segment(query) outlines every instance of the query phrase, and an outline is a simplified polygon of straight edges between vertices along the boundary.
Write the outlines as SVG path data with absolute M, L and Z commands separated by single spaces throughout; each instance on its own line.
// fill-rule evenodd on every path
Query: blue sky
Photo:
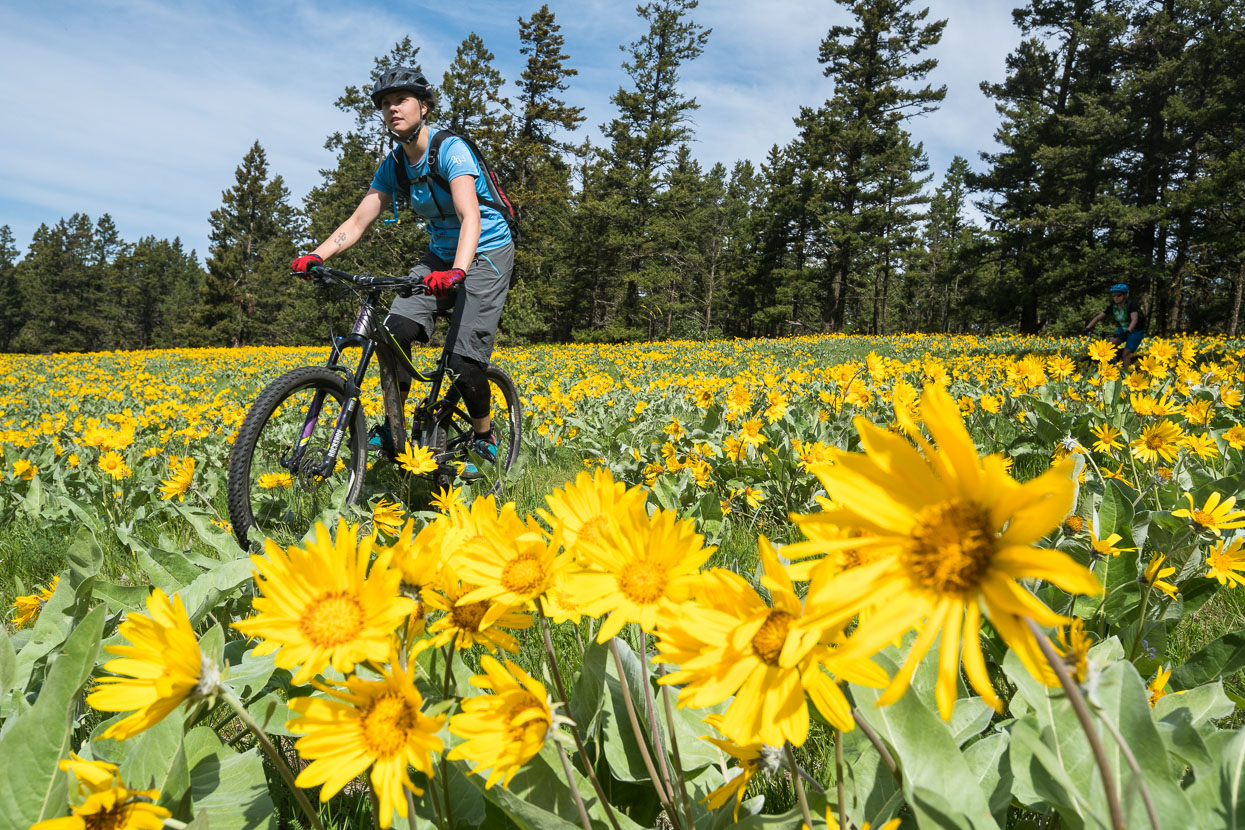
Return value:
M 267 151 L 271 173 L 283 176 L 297 205 L 334 159 L 322 146 L 328 134 L 351 127 L 350 119 L 332 105 L 347 84 L 367 84 L 373 59 L 409 33 L 430 80 L 437 84 L 460 42 L 473 30 L 483 38 L 510 88 L 522 69 L 516 18 L 529 16 L 541 2 L 388 0 L 384 2 L 183 2 L 179 0 L 16 0 L 0 6 L 0 225 L 9 225 L 23 254 L 37 226 L 80 212 L 112 215 L 124 240 L 179 237 L 202 258 L 207 253 L 209 212 L 218 206 L 244 153 L 256 139 Z M 747 158 L 759 164 L 773 143 L 785 144 L 796 134 L 792 119 L 801 105 L 817 106 L 834 91 L 817 60 L 818 45 L 831 25 L 851 23 L 847 10 L 829 0 L 702 0 L 692 19 L 713 30 L 703 55 L 681 71 L 685 91 L 699 100 L 693 155 L 705 166 Z M 911 133 L 924 144 L 937 182 L 956 153 L 979 167 L 978 152 L 991 149 L 998 117 L 977 84 L 1003 78 L 1005 57 L 1020 39 L 1009 13 L 1018 0 L 928 0 L 930 19 L 949 19 L 930 81 L 949 89 L 941 111 L 910 122 Z M 550 0 L 565 38 L 569 65 L 579 70 L 565 98 L 583 108 L 588 119 L 582 131 L 600 143 L 599 126 L 614 117 L 609 95 L 627 82 L 619 47 L 641 36 L 646 28 L 631 2 Z

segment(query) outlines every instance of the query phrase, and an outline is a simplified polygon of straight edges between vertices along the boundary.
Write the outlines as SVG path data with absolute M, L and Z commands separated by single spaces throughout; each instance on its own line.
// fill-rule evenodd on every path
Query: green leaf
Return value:
M 58 761 L 68 756 L 72 734 L 72 722 L 78 708 L 78 695 L 92 673 L 99 651 L 106 610 L 101 606 L 88 613 L 64 642 L 64 648 L 53 662 L 32 709 L 18 717 L 0 739 L 0 800 L 4 807 L 5 818 L 17 827 L 26 827 L 43 820 L 65 814 L 67 805 L 67 777 L 58 770 Z
M 194 511 L 181 504 L 171 502 L 167 502 L 192 528 L 199 539 L 218 552 L 225 561 L 248 557 L 247 553 L 241 549 L 232 533 L 223 530 L 210 523 L 212 518 L 205 514 Z
M 964 751 L 965 762 L 987 796 L 991 812 L 1000 825 L 1004 827 L 1011 800 L 1013 778 L 1008 759 L 1009 735 L 1005 733 L 994 733 L 975 742 Z
M 643 761 L 634 730 L 630 721 L 614 661 L 612 655 L 606 664 L 608 693 L 605 697 L 601 723 L 601 739 L 612 774 L 621 781 L 635 782 L 651 780 Z M 646 736 L 650 733 L 648 709 L 642 688 L 641 669 L 637 656 L 622 638 L 614 638 L 640 726 L 641 733 Z
M 131 788 L 160 790 L 158 804 L 169 809 L 175 818 L 184 819 L 191 817 L 190 773 L 183 745 L 183 719 L 179 709 L 139 735 L 119 744 L 127 753 L 119 763 L 122 780 Z
M 0 698 L 7 697 L 8 693 L 14 688 L 17 674 L 16 662 L 17 658 L 16 652 L 6 630 L 0 626 Z
M 1090 812 L 1077 793 L 1077 789 L 1060 759 L 1040 734 L 1036 712 L 1031 713 L 1013 723 L 1010 730 L 1009 753 L 1009 766 L 1013 773 L 1013 794 L 1021 804 L 1033 810 L 1042 811 L 1051 806 L 1056 808 L 1066 823 L 1074 827 L 1082 826 Z
M 1226 717 L 1232 714 L 1235 708 L 1233 702 L 1226 696 L 1221 680 L 1216 682 L 1200 686 L 1178 694 L 1169 694 L 1159 699 L 1154 706 L 1154 716 L 1156 720 L 1165 721 L 1174 714 L 1182 710 L 1189 711 L 1191 725 L 1197 727 L 1209 721 Z
M 276 830 L 276 817 L 262 762 L 256 748 L 240 754 L 223 748 L 217 752 L 201 758 L 191 769 L 190 778 L 195 812 L 204 811 L 210 816 L 213 830 Z
M 40 479 L 37 476 L 31 479 L 26 493 L 22 501 L 24 510 L 31 519 L 38 519 L 43 509 L 44 503 L 44 490 Z
M 66 559 L 69 566 L 69 580 L 76 593 L 81 593 L 80 588 L 86 582 L 100 573 L 104 559 L 103 551 L 88 527 L 82 527 L 66 551 Z
M 951 720 L 948 725 L 957 746 L 963 746 L 966 741 L 982 732 L 989 726 L 995 711 L 980 697 L 961 698 L 956 701 Z
M 945 723 L 915 695 L 909 694 L 889 706 L 875 705 L 881 690 L 851 685 L 851 692 L 859 713 L 873 728 L 883 742 L 889 746 L 903 774 L 903 789 L 910 805 L 917 809 L 912 799 L 917 788 L 937 792 L 956 793 L 956 803 L 953 812 L 957 826 L 979 828 L 997 828 L 977 778 L 972 773 Z M 879 656 L 874 659 L 893 675 L 897 668 L 886 656 Z
M 222 564 L 218 569 L 204 573 L 179 592 L 189 617 L 192 626 L 197 626 L 206 614 L 217 606 L 227 596 L 250 582 L 254 568 L 248 559 L 237 559 Z
M 612 659 L 609 653 L 608 645 L 596 643 L 594 639 L 584 651 L 581 669 L 574 682 L 569 703 L 569 713 L 583 736 L 595 734 L 598 718 L 602 710 L 606 687 L 607 665 Z
M 1207 741 L 1210 753 L 1217 761 L 1211 774 L 1199 777 L 1188 790 L 1189 801 L 1198 808 L 1198 814 L 1190 813 L 1183 824 L 1173 826 L 1194 826 L 1237 829 L 1245 828 L 1245 729 L 1232 732 L 1218 732 Z
M 222 658 L 229 666 L 225 680 L 242 701 L 259 695 L 269 684 L 277 670 L 275 662 L 275 652 L 260 656 L 254 654 L 254 647 L 258 642 L 251 640 L 233 640 L 225 645 Z M 282 670 L 286 682 L 280 685 L 287 687 L 292 674 L 286 670 Z
M 1172 669 L 1171 684 L 1174 689 L 1189 689 L 1227 677 L 1245 668 L 1245 629 L 1237 629 L 1221 636 Z
M 1104 491 L 1098 509 L 1098 537 L 1103 540 L 1112 534 L 1118 534 L 1125 540 L 1117 544 L 1124 547 L 1132 547 L 1132 526 L 1134 511 L 1131 498 L 1127 495 L 1123 484 L 1114 479 L 1109 479 L 1105 482 Z

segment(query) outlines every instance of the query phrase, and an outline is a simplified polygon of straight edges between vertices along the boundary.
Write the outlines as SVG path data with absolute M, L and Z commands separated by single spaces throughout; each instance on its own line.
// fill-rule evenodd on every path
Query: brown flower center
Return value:
M 363 627 L 365 618 L 364 611 L 356 597 L 346 590 L 324 593 L 309 605 L 299 622 L 299 630 L 318 647 L 333 647 L 349 641 L 355 637 Z
M 751 640 L 752 649 L 755 655 L 764 662 L 770 665 L 776 665 L 787 637 L 793 615 L 777 610 L 771 610 L 765 622 Z
M 658 563 L 645 560 L 638 560 L 629 564 L 618 578 L 619 587 L 625 597 L 632 602 L 643 605 L 656 603 L 663 596 L 668 580 L 666 568 Z
M 1192 517 L 1195 522 L 1203 527 L 1210 528 L 1216 526 L 1216 519 L 1212 514 L 1200 509 L 1195 509 L 1192 513 Z
M 912 532 L 913 540 L 900 557 L 910 579 L 926 589 L 942 594 L 961 594 L 977 587 L 989 569 L 995 552 L 995 536 L 990 527 L 987 513 L 978 504 L 958 499 L 954 499 L 924 509 L 918 514 Z
M 463 605 L 456 605 L 451 608 L 450 615 L 456 629 L 474 632 L 479 631 L 479 625 L 487 610 L 488 604 L 487 600 Z
M 544 566 L 537 555 L 530 553 L 524 553 L 507 563 L 501 577 L 501 584 L 507 590 L 520 596 L 531 597 L 541 592 L 544 584 L 546 575 Z
M 366 748 L 371 754 L 381 758 L 388 758 L 397 754 L 406 743 L 408 733 L 414 728 L 416 721 L 415 713 L 403 695 L 391 692 L 383 695 L 375 700 L 362 715 L 361 724 Z

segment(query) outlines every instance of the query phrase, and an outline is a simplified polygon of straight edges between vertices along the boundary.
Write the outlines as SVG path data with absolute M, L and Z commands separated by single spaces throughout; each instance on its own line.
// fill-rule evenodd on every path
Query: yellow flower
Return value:
M 1067 535 L 1074 535 L 1082 532 L 1085 528 L 1085 521 L 1083 517 L 1077 514 L 1071 514 L 1065 518 L 1061 528 Z
M 590 616 L 609 614 L 599 629 L 597 639 L 601 644 L 616 635 L 626 622 L 638 622 L 643 630 L 651 631 L 656 624 L 662 600 L 680 601 L 688 597 L 700 567 L 717 548 L 704 546 L 704 538 L 694 532 L 694 522 L 680 519 L 672 511 L 658 510 L 650 517 L 643 503 L 637 501 L 616 512 L 615 521 L 605 526 L 602 533 L 591 541 L 581 540 L 578 546 L 580 558 L 590 570 L 568 576 L 568 589 L 581 599 L 583 613 Z
M 405 472 L 416 475 L 420 475 L 435 472 L 438 466 L 431 450 L 425 446 L 409 446 L 394 459 Z
M 159 589 L 154 589 L 146 603 L 150 616 L 132 612 L 118 628 L 118 635 L 129 641 L 129 645 L 106 646 L 105 650 L 119 658 L 106 663 L 103 668 L 120 676 L 100 678 L 86 699 L 87 704 L 98 711 L 117 712 L 138 710 L 110 727 L 103 733 L 102 738 L 124 740 L 155 725 L 184 701 L 214 696 L 219 682 L 219 673 L 211 660 L 202 654 L 180 597 L 175 594 L 171 599 Z
M 1118 534 L 1111 534 L 1104 539 L 1099 539 L 1094 531 L 1091 528 L 1091 547 L 1094 553 L 1100 557 L 1104 558 L 1107 556 L 1118 557 L 1120 553 L 1124 552 L 1137 550 L 1137 548 L 1119 548 L 1115 547 L 1116 543 L 1122 540 L 1122 536 Z
M 790 579 L 769 542 L 762 536 L 758 542 L 764 570 L 762 581 L 774 604 L 771 608 L 741 576 L 722 568 L 705 573 L 693 602 L 665 604 L 657 631 L 659 660 L 679 667 L 658 682 L 679 686 L 679 706 L 709 707 L 734 696 L 717 728 L 736 744 L 803 745 L 809 730 L 808 698 L 836 728 L 849 732 L 854 726 L 851 709 L 829 669 L 835 676 L 875 688 L 885 686 L 889 679 L 884 671 L 868 660 L 838 661 L 834 656 L 835 645 L 842 641 L 841 632 L 828 627 L 817 641 L 801 643 L 795 631 L 805 611 Z
M 735 804 L 732 821 L 738 822 L 738 811 L 748 785 L 753 777 L 761 770 L 769 768 L 776 768 L 780 762 L 777 748 L 767 747 L 762 742 L 753 742 L 742 745 L 708 736 L 703 736 L 702 740 L 708 741 L 737 761 L 736 774 L 706 796 L 700 803 L 707 803 L 710 810 L 718 809 L 734 796 Z M 719 716 L 711 715 L 704 719 L 706 723 L 716 726 L 721 722 Z
M 506 631 L 527 629 L 533 625 L 535 619 L 529 614 L 516 612 L 513 608 L 504 606 L 500 614 L 493 610 L 491 600 L 483 600 L 467 604 L 458 603 L 478 586 L 461 582 L 451 564 L 443 565 L 438 591 L 425 592 L 425 603 L 431 608 L 444 612 L 443 616 L 427 627 L 430 638 L 416 645 L 420 651 L 453 643 L 458 650 L 466 650 L 479 643 L 490 651 L 502 650 L 517 654 L 518 642 Z M 490 616 L 490 625 L 486 628 L 482 623 L 486 615 Z
M 454 507 L 463 505 L 463 493 L 461 488 L 455 488 L 451 486 L 447 486 L 431 494 L 431 506 L 436 510 L 442 513 L 449 513 Z
M 572 561 L 572 556 L 555 556 L 560 545 L 556 532 L 554 545 L 549 543 L 534 519 L 529 517 L 526 524 L 518 518 L 514 503 L 506 503 L 492 522 L 481 523 L 480 532 L 465 543 L 454 559 L 460 577 L 478 587 L 458 599 L 455 605 L 464 606 L 487 600 L 490 606 L 478 624 L 481 630 L 488 628 L 495 620 L 516 606 L 531 607 L 550 585 L 556 573 Z
M 31 595 L 16 596 L 13 604 L 15 611 L 14 628 L 19 629 L 34 622 L 37 618 L 43 607 L 51 598 L 59 583 L 59 576 L 54 576 L 52 581 L 47 587 Z
M 62 771 L 71 770 L 79 780 L 79 795 L 87 796 L 81 804 L 73 807 L 71 816 L 44 820 L 31 826 L 29 830 L 164 830 L 164 819 L 172 818 L 169 810 L 154 803 L 160 796 L 159 790 L 132 790 L 122 786 L 114 765 L 101 762 L 86 762 L 71 753 L 74 760 L 62 760 L 58 766 Z
M 553 714 L 545 686 L 507 659 L 504 667 L 490 655 L 483 655 L 480 662 L 485 674 L 472 676 L 470 682 L 474 686 L 494 693 L 466 698 L 460 704 L 461 711 L 450 719 L 449 732 L 465 740 L 452 748 L 446 757 L 450 760 L 466 760 L 476 763 L 471 772 L 478 775 L 484 769 L 490 770 L 484 786 L 487 790 L 499 781 L 506 787 L 518 770 L 539 752 L 553 723 Z
M 1229 542 L 1221 538 L 1207 553 L 1206 561 L 1207 567 L 1206 578 L 1214 578 L 1222 585 L 1234 588 L 1238 585 L 1245 585 L 1245 578 L 1240 574 L 1245 573 L 1245 552 L 1241 551 L 1245 543 L 1245 537 L 1238 536 Z
M 129 477 L 132 471 L 127 465 L 123 457 L 118 453 L 114 451 L 109 451 L 100 457 L 98 464 L 99 468 L 115 480 L 121 480 Z
M 1094 443 L 1093 448 L 1095 451 L 1110 454 L 1113 450 L 1122 448 L 1123 444 L 1118 440 L 1121 434 L 1120 430 L 1109 424 L 1103 424 L 1092 427 L 1090 431 L 1099 439 Z
M 170 465 L 171 478 L 161 482 L 160 492 L 162 500 L 168 500 L 176 496 L 180 502 L 184 500 L 184 496 L 191 486 L 196 465 L 196 459 L 192 456 L 188 456 Z
M 1114 359 L 1118 349 L 1116 345 L 1104 340 L 1096 340 L 1088 346 L 1088 353 L 1089 357 L 1100 364 L 1104 364 Z
M 1219 455 L 1219 449 L 1213 438 L 1209 434 L 1188 435 L 1180 443 L 1188 452 L 1203 460 L 1214 458 Z
M 616 511 L 630 509 L 631 505 L 643 503 L 647 494 L 639 487 L 628 488 L 624 483 L 615 481 L 610 470 L 605 467 L 599 467 L 590 474 L 581 470 L 574 483 L 568 482 L 544 498 L 550 510 L 538 509 L 537 514 L 561 536 L 568 552 L 575 554 L 581 539 L 590 542 L 597 540 L 604 528 L 610 524 Z
M 1172 462 L 1178 454 L 1179 442 L 1183 435 L 1180 429 L 1170 422 L 1164 420 L 1147 427 L 1138 438 L 1131 442 L 1132 455 L 1148 463 L 1155 463 L 1160 456 L 1164 461 Z
M 80 457 L 76 453 L 72 453 L 68 456 L 66 464 L 70 468 L 76 468 L 80 465 L 81 461 Z
M 292 683 L 303 685 L 329 665 L 346 675 L 361 661 L 383 661 L 388 654 L 392 633 L 415 608 L 415 602 L 399 595 L 401 573 L 390 566 L 391 553 L 383 551 L 368 573 L 373 538 L 357 539 L 357 527 L 339 519 L 335 543 L 324 524 L 317 523 L 314 540 L 285 550 L 268 539 L 265 543 L 265 556 L 250 556 L 255 569 L 255 584 L 262 594 L 251 602 L 256 614 L 232 625 L 242 633 L 263 640 L 253 651 L 258 656 L 276 652 L 276 666 L 296 671 Z
M 1070 513 L 1076 485 L 1067 462 L 1021 485 L 1004 472 L 999 456 L 980 458 L 950 396 L 935 386 L 922 394 L 920 414 L 937 445 L 937 451 L 914 429 L 910 430 L 920 452 L 899 436 L 885 432 L 862 418 L 855 419 L 865 453 L 837 453 L 835 465 L 819 469 L 820 479 L 835 502 L 828 519 L 847 529 L 859 528 L 865 535 L 826 545 L 872 549 L 876 561 L 820 581 L 815 571 L 804 606 L 818 609 L 798 624 L 808 638 L 819 640 L 823 626 L 841 625 L 862 610 L 875 606 L 881 610 L 865 619 L 835 654 L 842 659 L 869 657 L 913 627 L 919 631 L 904 664 L 878 702 L 893 703 L 906 691 L 915 668 L 941 635 L 936 699 L 943 719 L 951 718 L 961 662 L 973 688 L 999 712 L 1003 704 L 992 687 L 980 645 L 980 627 L 983 614 L 1033 675 L 1049 685 L 1057 683 L 1024 619 L 1051 627 L 1065 621 L 1025 588 L 1021 580 L 1042 579 L 1074 594 L 1097 594 L 1102 587 L 1090 571 L 1059 551 L 1032 547 Z
M 19 459 L 13 463 L 13 477 L 29 481 L 38 473 L 38 467 L 26 459 Z
M 1217 492 L 1212 492 L 1207 498 L 1202 508 L 1196 507 L 1191 493 L 1185 493 L 1190 505 L 1188 509 L 1173 510 L 1171 516 L 1190 518 L 1200 532 L 1209 531 L 1220 537 L 1222 529 L 1245 527 L 1245 511 L 1233 511 L 1236 501 L 1235 496 L 1229 496 L 1225 499 Z
M 1176 598 L 1177 590 L 1176 586 L 1164 581 L 1168 577 L 1176 573 L 1175 567 L 1162 568 L 1165 558 L 1165 554 L 1155 553 L 1148 564 L 1144 572 L 1144 579 L 1148 584 L 1164 593 L 1172 599 Z
M 293 484 L 293 479 L 289 473 L 264 473 L 258 480 L 258 486 L 264 489 L 291 488 Z
M 1058 643 L 1057 651 L 1063 656 L 1071 668 L 1073 675 L 1078 683 L 1084 684 L 1088 676 L 1088 651 L 1092 643 L 1084 627 L 1084 622 L 1079 618 L 1073 618 L 1066 628 L 1060 628 L 1057 633 Z
M 983 411 L 992 414 L 996 414 L 1000 411 L 1003 400 L 1002 397 L 989 394 L 983 394 L 980 399 L 980 405 Z
M 767 440 L 765 436 L 761 433 L 761 422 L 757 419 L 751 419 L 746 421 L 742 424 L 738 439 L 742 444 L 749 446 L 758 446 Z
M 397 535 L 403 528 L 405 516 L 402 506 L 385 498 L 381 498 L 374 507 L 372 515 L 372 523 L 375 531 L 382 531 L 391 536 Z
M 415 664 L 412 660 L 404 671 L 395 654 L 390 650 L 388 667 L 376 667 L 381 679 L 372 681 L 355 675 L 335 684 L 339 687 L 319 686 L 329 697 L 305 696 L 291 698 L 289 708 L 298 715 L 287 723 L 287 729 L 301 736 L 294 745 L 300 756 L 312 762 L 299 773 L 295 783 L 300 787 L 322 786 L 319 799 L 323 804 L 370 767 L 370 781 L 379 801 L 378 818 L 382 827 L 389 828 L 394 809 L 405 818 L 408 814 L 404 788 L 421 797 L 423 790 L 410 779 L 408 767 L 413 767 L 431 780 L 434 774 L 432 755 L 443 750 L 443 744 L 437 734 L 445 723 L 445 715 L 430 717 L 420 711 L 424 701 L 414 682 Z
M 1234 449 L 1238 450 L 1245 449 L 1245 428 L 1240 425 L 1234 425 L 1223 433 L 1223 437 L 1229 444 Z
M 1147 687 L 1150 692 L 1149 701 L 1151 707 L 1154 707 L 1157 702 L 1168 694 L 1165 688 L 1170 678 L 1171 669 L 1159 668 L 1154 679 L 1149 683 Z

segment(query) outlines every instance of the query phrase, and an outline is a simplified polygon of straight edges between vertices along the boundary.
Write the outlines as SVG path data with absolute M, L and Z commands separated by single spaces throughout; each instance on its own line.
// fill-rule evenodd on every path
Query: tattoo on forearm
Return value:
M 335 244 L 339 247 L 341 247 L 346 244 L 347 238 L 347 234 L 343 231 L 337 235 L 334 239 Z

